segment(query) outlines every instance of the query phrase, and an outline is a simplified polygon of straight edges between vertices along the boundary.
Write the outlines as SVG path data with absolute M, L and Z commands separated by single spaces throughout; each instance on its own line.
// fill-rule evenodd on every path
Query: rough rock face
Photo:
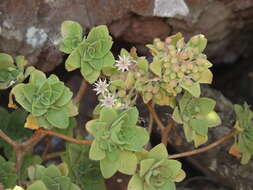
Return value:
M 109 26 L 112 34 L 116 39 L 120 38 L 137 46 L 145 55 L 146 51 L 143 45 L 151 41 L 155 37 L 164 37 L 179 31 L 185 34 L 187 38 L 196 33 L 204 33 L 209 40 L 209 44 L 207 49 L 207 53 L 214 62 L 218 63 L 223 62 L 230 63 L 235 61 L 241 56 L 247 56 L 250 52 L 245 51 L 251 44 L 250 37 L 253 26 L 252 18 L 253 12 L 253 0 L 212 0 L 208 1 L 196 0 L 111 0 L 104 1 L 100 0 L 36 0 L 32 1 L 28 0 L 3 0 L 0 4 L 0 51 L 9 53 L 13 55 L 23 54 L 34 64 L 44 71 L 51 71 L 56 66 L 62 62 L 62 55 L 57 49 L 57 45 L 60 40 L 59 31 L 61 22 L 69 19 L 77 21 L 81 23 L 83 27 L 88 29 L 95 25 L 104 24 Z

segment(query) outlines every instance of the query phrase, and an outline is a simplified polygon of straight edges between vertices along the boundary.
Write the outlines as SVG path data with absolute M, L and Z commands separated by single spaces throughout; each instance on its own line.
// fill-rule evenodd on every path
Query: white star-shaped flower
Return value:
M 115 66 L 117 66 L 119 71 L 120 69 L 122 72 L 127 71 L 129 70 L 129 66 L 132 64 L 130 63 L 135 61 L 129 56 L 123 55 L 124 56 L 119 56 L 119 60 L 116 60 L 116 62 Z
M 94 85 L 95 85 L 95 88 L 92 90 L 96 91 L 96 95 L 101 94 L 105 94 L 103 93 L 108 92 L 108 89 L 107 89 L 109 85 L 110 84 L 107 84 L 106 78 L 103 82 L 100 78 Z
M 115 105 L 117 100 L 114 95 L 115 94 L 111 94 L 109 92 L 107 96 L 103 96 L 103 99 L 99 100 L 102 102 L 101 106 L 103 106 L 111 108 Z

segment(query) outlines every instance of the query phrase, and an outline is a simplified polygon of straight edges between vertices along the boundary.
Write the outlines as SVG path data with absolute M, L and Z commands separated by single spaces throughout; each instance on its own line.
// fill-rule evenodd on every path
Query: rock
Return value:
M 112 34 L 115 38 L 115 45 L 117 46 L 117 39 L 122 39 L 127 42 L 136 45 L 140 48 L 140 53 L 146 54 L 147 50 L 144 45 L 151 42 L 154 37 L 159 37 L 163 38 L 168 35 L 181 31 L 187 39 L 194 34 L 201 33 L 205 34 L 209 41 L 206 52 L 210 58 L 216 63 L 234 63 L 240 56 L 249 56 L 252 42 L 251 37 L 251 33 L 253 26 L 252 17 L 253 11 L 253 1 L 249 0 L 244 1 L 240 0 L 214 0 L 210 1 L 192 0 L 107 0 L 106 2 L 102 0 L 63 0 L 59 1 L 53 0 L 35 0 L 33 1 L 25 0 L 21 2 L 17 0 L 9 0 L 0 3 L 0 51 L 16 55 L 25 55 L 32 64 L 45 71 L 50 71 L 62 62 L 62 54 L 57 50 L 60 39 L 59 31 L 61 23 L 65 20 L 74 20 L 79 22 L 84 28 L 89 29 L 95 25 L 104 24 L 108 25 Z

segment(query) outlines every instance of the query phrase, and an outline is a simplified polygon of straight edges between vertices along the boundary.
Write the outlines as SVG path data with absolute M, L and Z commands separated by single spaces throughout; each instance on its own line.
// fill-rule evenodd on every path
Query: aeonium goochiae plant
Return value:
M 194 142 L 195 147 L 201 146 L 207 142 L 209 128 L 215 127 L 221 124 L 221 119 L 215 111 L 216 102 L 210 98 L 202 97 L 200 84 L 212 82 L 211 64 L 203 52 L 206 46 L 207 41 L 204 35 L 196 35 L 186 43 L 181 33 L 170 36 L 163 40 L 155 39 L 152 44 L 147 45 L 153 59 L 148 59 L 144 56 L 139 56 L 135 47 L 130 50 L 122 49 L 116 59 L 111 51 L 113 41 L 106 26 L 102 25 L 92 28 L 87 36 L 83 36 L 83 29 L 79 23 L 72 21 L 64 21 L 61 27 L 62 40 L 59 49 L 68 55 L 65 65 L 67 72 L 79 69 L 83 77 L 80 89 L 75 97 L 69 88 L 54 74 L 48 75 L 34 68 L 21 56 L 16 57 L 15 62 L 9 54 L 0 53 L 0 89 L 10 88 L 9 107 L 19 109 L 10 116 L 6 110 L 0 109 L 3 121 L 0 125 L 0 138 L 7 142 L 3 144 L 5 154 L 5 158 L 0 157 L 0 183 L 5 189 L 16 190 L 49 190 L 56 188 L 60 190 L 98 189 L 105 190 L 104 178 L 110 178 L 117 172 L 132 176 L 128 185 L 128 190 L 176 190 L 175 182 L 183 181 L 186 175 L 180 162 L 174 159 L 195 154 L 206 151 L 220 144 L 231 137 L 235 137 L 234 151 L 236 149 L 244 164 L 250 160 L 252 153 L 252 113 L 246 103 L 243 107 L 236 105 L 235 110 L 237 117 L 235 128 L 231 133 L 214 143 L 196 150 L 173 155 L 169 155 L 166 148 L 167 142 L 169 137 L 167 127 L 172 127 L 176 123 L 182 126 L 187 142 Z M 84 138 L 74 132 L 76 125 L 74 116 L 78 115 L 78 109 L 80 101 L 84 94 L 87 83 L 91 84 L 98 98 L 99 103 L 94 110 L 94 118 L 85 123 L 85 128 L 89 135 Z M 57 166 L 52 164 L 45 168 L 41 163 L 47 159 L 47 147 L 42 155 L 33 155 L 32 149 L 46 135 L 56 136 L 67 141 L 65 152 L 55 155 L 61 158 L 62 162 Z M 140 125 L 138 107 L 136 103 L 138 96 L 142 99 L 160 130 L 162 137 L 167 137 L 166 141 L 150 149 L 146 148 L 149 141 L 150 130 Z M 168 124 L 164 125 L 155 110 L 154 105 L 167 106 L 174 110 Z M 22 128 L 22 132 L 13 135 L 13 126 L 18 123 Z M 29 129 L 35 131 L 32 136 Z M 6 144 L 11 145 L 11 149 L 7 148 Z M 28 129 L 29 135 L 25 134 Z M 26 183 L 22 183 L 25 179 Z

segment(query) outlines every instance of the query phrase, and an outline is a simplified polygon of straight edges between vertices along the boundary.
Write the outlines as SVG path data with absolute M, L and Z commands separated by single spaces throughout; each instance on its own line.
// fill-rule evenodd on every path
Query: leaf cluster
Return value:
M 237 120 L 235 126 L 235 127 L 239 133 L 238 134 L 235 139 L 235 144 L 237 148 L 238 146 L 238 151 L 242 154 L 241 163 L 243 164 L 247 164 L 251 158 L 251 157 L 253 153 L 253 130 L 252 123 L 253 113 L 250 109 L 250 106 L 246 103 L 245 102 L 243 106 L 236 104 L 234 107 L 234 108 L 236 115 Z
M 208 139 L 208 128 L 214 127 L 222 123 L 218 115 L 214 110 L 215 105 L 215 101 L 211 99 L 203 97 L 199 98 L 193 97 L 190 93 L 186 92 L 185 93 L 181 99 L 180 98 L 179 104 L 174 110 L 172 118 L 178 123 L 183 124 L 184 133 L 188 142 L 194 141 L 195 147 L 197 147 L 202 144 L 206 142 Z
M 77 114 L 77 109 L 73 104 L 71 99 L 73 95 L 69 88 L 65 87 L 63 82 L 59 81 L 58 77 L 54 75 L 50 75 L 48 79 L 42 71 L 35 70 L 31 74 L 29 81 L 29 83 L 25 84 L 24 83 L 16 85 L 11 92 L 15 97 L 16 100 L 26 111 L 31 112 L 27 119 L 28 125 L 30 121 L 31 122 L 35 123 L 35 128 L 39 126 L 46 128 L 51 128 L 52 126 L 63 129 L 69 127 L 69 118 Z
M 128 185 L 128 190 L 177 190 L 174 182 L 178 182 L 182 181 L 185 177 L 185 172 L 181 168 L 181 164 L 179 161 L 168 159 L 168 155 L 167 150 L 164 144 L 160 144 L 152 148 L 149 152 L 143 151 L 139 157 L 140 163 L 139 169 L 132 177 Z
M 29 76 L 29 75 L 34 69 L 33 67 L 29 67 L 26 69 L 25 70 L 25 65 L 29 64 L 28 63 L 24 58 L 23 56 L 17 56 L 15 60 L 16 62 L 16 64 L 14 64 L 14 62 L 13 58 L 9 55 L 4 53 L 0 53 L 0 90 L 6 89 L 14 85 L 14 84 L 22 82 L 25 78 Z
M 92 83 L 96 81 L 100 75 L 102 70 L 112 67 L 114 63 L 114 57 L 110 50 L 113 44 L 112 39 L 106 26 L 103 25 L 95 27 L 89 32 L 87 38 L 83 38 L 83 34 L 82 27 L 77 23 L 73 21 L 64 21 L 61 27 L 61 34 L 63 38 L 63 41 L 60 47 L 60 50 L 65 53 L 70 54 L 67 59 L 65 64 L 67 71 L 72 71 L 78 68 L 80 68 L 82 74 L 85 79 L 90 83 Z

